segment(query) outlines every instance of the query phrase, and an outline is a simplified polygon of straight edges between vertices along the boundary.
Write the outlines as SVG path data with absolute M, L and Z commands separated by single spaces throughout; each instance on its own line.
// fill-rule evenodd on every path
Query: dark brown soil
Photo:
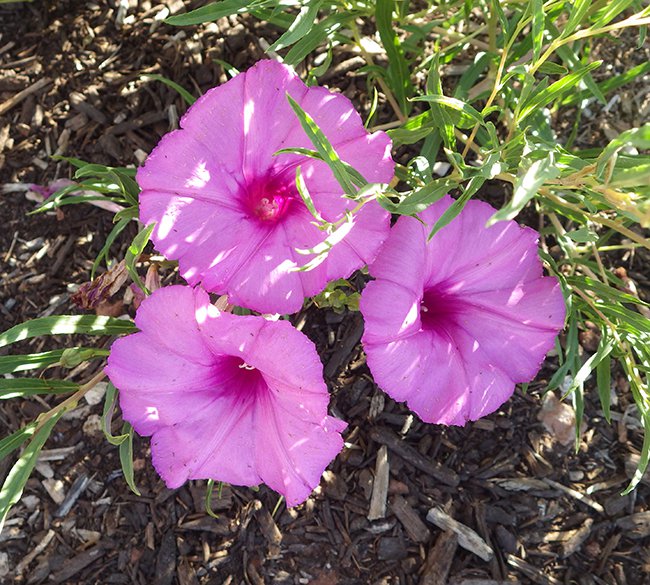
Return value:
M 526 395 L 519 391 L 498 413 L 460 429 L 423 424 L 373 386 L 358 343 L 363 325 L 358 316 L 310 309 L 295 318 L 320 349 L 332 395 L 332 412 L 348 422 L 345 450 L 329 468 L 320 487 L 304 505 L 288 511 L 274 492 L 226 486 L 213 500 L 217 520 L 204 513 L 205 482 L 192 482 L 176 491 L 167 490 L 151 468 L 147 440 L 136 440 L 135 480 L 143 496 L 132 495 L 123 480 L 116 448 L 107 443 L 96 425 L 102 404 L 80 404 L 80 417 L 68 416 L 56 427 L 38 467 L 0 536 L 0 583 L 139 584 L 416 584 L 495 585 L 499 583 L 640 585 L 650 582 L 650 489 L 644 483 L 632 494 L 621 498 L 642 443 L 640 425 L 624 379 L 616 374 L 612 426 L 604 421 L 595 393 L 588 394 L 585 419 L 578 451 L 558 439 L 572 427 L 560 424 L 552 405 L 543 411 L 541 395 L 557 364 L 552 355 Z M 77 312 L 69 297 L 76 286 L 88 280 L 90 266 L 111 227 L 111 214 L 93 207 L 68 206 L 61 212 L 27 217 L 36 204 L 26 198 L 27 185 L 70 176 L 70 167 L 49 157 L 56 153 L 112 165 L 135 165 L 175 123 L 186 107 L 177 94 L 162 83 L 141 79 L 142 72 L 159 72 L 196 93 L 226 80 L 219 58 L 241 69 L 265 56 L 259 38 L 272 42 L 278 32 L 251 19 L 224 19 L 213 25 L 178 30 L 156 22 L 155 16 L 166 6 L 177 12 L 183 3 L 131 0 L 123 26 L 116 28 L 117 2 L 62 1 L 0 6 L 0 106 L 43 79 L 49 80 L 0 116 L 0 331 L 37 315 Z M 9 434 L 57 400 L 5 400 L 0 406 L 2 436 Z M 489 562 L 477 555 L 481 548 L 426 520 L 433 507 L 480 536 L 494 552 Z M 367 106 L 365 77 L 344 67 L 328 84 L 346 93 L 362 110 Z M 368 521 L 375 475 L 388 472 L 390 478 L 383 517 Z M 24 351 L 66 346 L 67 339 L 25 342 Z M 90 378 L 100 363 L 72 372 L 77 381 Z M 0 462 L 0 480 L 6 475 L 12 461 Z M 539 417 L 558 425 L 552 435 Z M 594 351 L 588 336 L 583 337 L 585 352 Z M 126 232 L 114 253 L 134 235 Z M 336 55 L 337 64 L 350 56 Z

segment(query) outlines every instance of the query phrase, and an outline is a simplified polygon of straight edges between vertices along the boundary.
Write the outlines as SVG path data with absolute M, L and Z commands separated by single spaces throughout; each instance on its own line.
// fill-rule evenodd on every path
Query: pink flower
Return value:
M 319 87 L 308 88 L 290 68 L 273 61 L 263 61 L 224 84 L 209 91 L 191 107 L 181 121 L 182 129 L 165 135 L 136 176 L 141 189 L 140 218 L 143 223 L 158 222 L 152 237 L 158 249 L 169 258 L 178 259 L 181 273 L 192 286 L 200 282 L 207 291 L 228 294 L 233 303 L 265 313 L 288 313 L 300 310 L 305 296 L 314 296 L 331 280 L 347 276 L 373 259 L 389 231 L 389 214 L 373 201 L 356 214 L 353 228 L 320 266 L 308 272 L 294 271 L 313 257 L 296 254 L 296 249 L 311 249 L 327 237 L 317 226 L 295 188 L 296 167 L 300 165 L 306 184 L 319 212 L 328 221 L 336 221 L 357 204 L 343 197 L 341 188 L 325 163 L 301 155 L 289 154 L 274 155 L 278 150 L 291 147 L 314 149 L 288 102 L 288 93 L 315 119 L 342 159 L 356 168 L 370 182 L 386 183 L 392 179 L 394 164 L 390 156 L 391 141 L 382 131 L 369 135 L 348 98 Z
M 151 447 L 153 464 L 169 488 L 176 488 L 189 479 L 213 479 L 239 485 L 256 485 L 262 482 L 284 495 L 289 507 L 303 502 L 318 483 L 325 468 L 344 446 L 340 433 L 346 427 L 343 422 L 327 415 L 329 396 L 322 375 L 322 365 L 312 343 L 286 321 L 269 321 L 259 316 L 238 316 L 220 311 L 210 303 L 208 294 L 202 290 L 177 285 L 159 289 L 144 301 L 137 312 L 136 323 L 141 332 L 114 341 L 105 371 L 120 392 L 120 403 L 124 417 L 140 435 L 152 436 Z
M 401 217 L 369 271 L 377 279 L 368 284 L 362 294 L 360 305 L 366 324 L 363 341 L 369 367 L 377 384 L 396 400 L 403 401 L 426 422 L 461 425 L 494 411 L 513 394 L 515 383 L 531 381 L 564 324 L 565 306 L 557 279 L 542 276 L 542 266 L 537 254 L 537 233 L 512 221 L 498 223 L 486 229 L 485 224 L 495 210 L 486 203 L 471 200 L 458 217 L 440 231 L 427 244 L 427 236 L 437 220 L 453 201 L 446 196 L 419 215 L 426 225 L 413 218 Z

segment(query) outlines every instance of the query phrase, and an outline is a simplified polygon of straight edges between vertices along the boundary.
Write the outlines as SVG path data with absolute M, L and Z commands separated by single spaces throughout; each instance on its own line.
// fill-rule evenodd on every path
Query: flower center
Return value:
M 251 215 L 261 221 L 274 223 L 286 216 L 293 204 L 299 197 L 294 183 L 281 177 L 264 177 L 250 181 L 246 188 L 246 206 Z
M 262 392 L 264 392 L 269 388 L 262 374 L 259 370 L 243 361 L 241 358 L 234 356 L 224 357 L 220 368 L 223 378 L 223 384 L 221 391 L 232 396 L 236 396 L 238 400 L 245 401 L 253 400 Z
M 456 296 L 438 288 L 434 287 L 424 291 L 420 306 L 420 317 L 423 328 L 440 332 L 444 332 L 453 327 L 456 321 L 457 315 L 462 311 L 462 304 Z

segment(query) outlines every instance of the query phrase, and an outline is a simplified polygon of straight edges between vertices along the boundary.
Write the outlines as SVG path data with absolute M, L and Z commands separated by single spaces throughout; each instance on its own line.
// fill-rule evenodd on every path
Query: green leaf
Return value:
M 0 460 L 1 460 L 20 446 L 33 435 L 36 427 L 37 422 L 32 422 L 6 437 L 0 440 Z
M 126 435 L 127 437 L 119 446 L 119 456 L 125 480 L 132 492 L 139 496 L 142 495 L 141 494 L 134 482 L 133 457 L 133 436 L 134 432 L 132 426 L 127 422 L 125 422 L 122 429 L 122 435 Z
M 611 141 L 598 157 L 597 162 L 596 175 L 600 180 L 604 180 L 606 166 L 611 162 L 615 164 L 617 155 L 620 150 L 625 147 L 632 146 L 641 150 L 646 150 L 650 149 L 650 124 L 646 124 L 638 128 L 633 128 L 623 132 Z
M 121 218 L 114 226 L 108 235 L 102 248 L 93 263 L 91 271 L 91 280 L 95 278 L 95 273 L 102 259 L 107 258 L 112 245 L 118 236 L 126 227 L 130 223 L 130 218 Z
M 582 66 L 582 61 L 570 45 L 563 45 L 557 49 L 557 54 L 565 64 L 568 70 L 572 71 Z M 599 85 L 594 80 L 591 73 L 587 73 L 584 77 L 582 81 L 587 87 L 585 94 L 586 96 L 593 95 L 601 104 L 606 105 L 607 101 L 602 92 Z M 569 94 L 572 96 L 581 93 L 576 91 Z M 554 26 L 550 28 L 554 31 Z
M 0 356 L 0 374 L 12 373 L 42 368 L 55 364 L 59 364 L 67 351 L 73 350 L 83 352 L 84 361 L 97 357 L 103 357 L 109 354 L 109 350 L 94 348 L 78 348 L 69 348 L 38 353 Z
M 475 85 L 479 78 L 484 72 L 494 57 L 488 53 L 478 53 L 472 64 L 463 74 L 460 78 L 454 92 L 454 97 L 461 100 L 466 100 L 470 91 Z
M 86 361 L 87 361 L 95 357 L 99 357 L 108 356 L 110 352 L 106 349 L 94 348 L 67 348 L 64 349 L 59 362 L 60 366 L 67 369 L 71 369 Z
M 307 35 L 313 27 L 320 8 L 324 0 L 310 0 L 301 6 L 300 10 L 294 21 L 285 33 L 276 41 L 270 46 L 267 52 L 280 50 L 295 43 Z
M 249 0 L 225 0 L 218 2 L 213 2 L 185 14 L 171 16 L 166 19 L 165 23 L 175 26 L 184 26 L 195 25 L 218 20 L 223 17 L 249 12 L 253 3 Z
M 437 232 L 448 224 L 460 214 L 466 204 L 471 198 L 485 182 L 488 177 L 482 174 L 478 174 L 470 179 L 461 196 L 450 205 L 435 223 L 428 236 L 428 240 L 434 237 Z
M 650 185 L 650 163 L 642 164 L 635 167 L 619 169 L 615 167 L 607 184 L 611 187 L 616 188 L 629 188 L 639 186 L 645 186 Z
M 398 37 L 393 26 L 392 14 L 396 4 L 394 0 L 376 0 L 375 19 L 378 32 L 388 58 L 387 80 L 401 108 L 402 112 L 407 113 L 409 108 L 407 98 L 413 92 L 409 74 L 410 69 L 406 59 Z
M 577 388 L 582 388 L 585 382 L 589 377 L 601 361 L 605 359 L 609 360 L 609 357 L 615 345 L 615 341 L 603 335 L 596 352 L 587 359 L 576 374 L 569 389 L 568 388 L 567 394 L 571 393 Z
M 54 364 L 59 362 L 64 350 L 61 349 L 38 353 L 0 356 L 0 374 L 11 373 L 41 368 Z
M 605 4 L 605 6 L 602 10 L 598 12 L 592 26 L 595 30 L 608 24 L 633 4 L 636 0 L 608 0 Z
M 155 226 L 155 222 L 152 222 L 138 233 L 134 238 L 125 255 L 125 264 L 130 275 L 135 284 L 146 294 L 150 294 L 137 272 L 135 265 L 150 239 L 151 234 Z
M 300 165 L 296 169 L 296 179 L 295 181 L 297 189 L 305 205 L 318 224 L 323 226 L 327 224 L 316 208 L 305 181 L 302 175 Z
M 603 61 L 595 61 L 570 74 L 555 82 L 541 91 L 534 93 L 522 109 L 519 118 L 518 123 L 522 123 L 524 119 L 534 112 L 546 106 L 571 88 L 576 87 L 579 83 L 588 73 L 601 65 Z
M 205 510 L 208 515 L 213 518 L 217 519 L 220 517 L 212 510 L 212 498 L 215 482 L 213 479 L 209 479 L 207 483 L 206 494 L 205 493 L 204 506 Z M 218 496 L 221 497 L 221 491 L 223 486 L 223 482 L 218 482 Z
M 334 176 L 343 189 L 344 193 L 348 195 L 354 195 L 357 191 L 350 180 L 345 167 L 338 155 L 325 135 L 312 118 L 300 106 L 288 93 L 287 98 L 299 121 L 303 129 L 323 160 L 330 168 Z
M 413 101 L 425 101 L 431 103 L 435 103 L 449 108 L 455 112 L 463 114 L 464 118 L 462 116 L 453 121 L 454 125 L 463 128 L 471 127 L 475 124 L 483 125 L 484 121 L 482 115 L 474 108 L 461 100 L 443 95 L 426 95 L 413 99 Z
M 138 184 L 133 178 L 117 169 L 111 169 L 108 174 L 108 178 L 114 180 L 119 185 L 121 193 L 122 193 L 127 201 L 133 206 L 137 206 L 140 189 Z
M 611 361 L 608 355 L 600 361 L 596 367 L 597 386 L 600 402 L 607 422 L 611 423 L 611 410 L 610 406 L 611 398 Z
M 643 477 L 648 466 L 650 458 L 650 416 L 648 413 L 642 412 L 644 431 L 644 440 L 638 466 L 627 488 L 623 491 L 621 495 L 625 495 L 631 492 L 639 483 Z
M 604 96 L 621 87 L 650 72 L 650 61 L 646 61 L 620 74 L 608 78 L 597 85 L 597 89 Z M 588 97 L 592 90 L 586 90 L 581 92 L 571 94 L 563 99 L 562 104 L 567 106 L 577 104 Z M 603 97 L 603 100 L 606 104 L 606 100 Z
M 62 413 L 62 411 L 51 418 L 35 433 L 33 438 L 23 452 L 10 471 L 0 491 L 0 533 L 10 509 L 19 501 L 26 483 L 37 461 L 40 452 L 55 425 Z
M 143 77 L 155 80 L 163 83 L 169 87 L 177 92 L 184 100 L 188 105 L 194 104 L 197 98 L 196 98 L 187 90 L 183 87 L 177 83 L 166 77 L 158 74 L 143 74 Z
M 568 70 L 566 67 L 550 61 L 545 61 L 538 69 L 539 73 L 549 75 L 559 75 L 563 76 L 567 74 Z
M 589 243 L 598 241 L 599 237 L 598 235 L 585 227 L 565 233 L 572 240 L 579 243 Z
M 0 378 L 0 400 L 42 394 L 61 394 L 74 392 L 79 388 L 78 384 L 69 381 L 32 378 Z
M 129 433 L 122 434 L 117 436 L 112 434 L 111 429 L 112 418 L 117 401 L 118 391 L 116 387 L 110 381 L 107 386 L 102 415 L 101 424 L 105 437 L 109 443 L 116 446 L 120 445 L 129 438 Z
M 552 179 L 558 176 L 560 172 L 555 163 L 552 152 L 547 157 L 533 162 L 517 180 L 514 186 L 513 196 L 511 201 L 493 215 L 488 222 L 488 226 L 503 220 L 513 219 L 523 208 L 537 193 L 539 189 L 547 180 Z M 526 163 L 524 158 L 521 163 Z
M 533 55 L 533 63 L 536 63 L 540 57 L 543 44 L 543 35 L 545 27 L 545 17 L 543 0 L 532 0 L 529 5 L 532 13 L 532 33 Z
M 562 28 L 561 38 L 565 38 L 574 32 L 577 28 L 583 24 L 584 18 L 592 4 L 593 0 L 576 0 L 568 5 L 571 7 L 569 17 L 563 29 Z
M 329 40 L 331 44 L 336 35 L 336 31 L 340 29 L 350 16 L 347 14 L 338 14 L 334 13 L 313 26 L 310 32 L 293 45 L 284 58 L 284 62 L 288 65 L 294 66 L 302 61 L 320 45 Z
M 422 211 L 440 199 L 452 189 L 458 185 L 457 181 L 446 178 L 438 179 L 419 189 L 413 191 L 404 197 L 402 201 L 396 203 L 385 197 L 379 197 L 379 203 L 389 212 L 401 215 L 413 215 Z
M 331 42 L 328 46 L 326 57 L 320 65 L 312 67 L 308 73 L 309 77 L 309 81 L 308 85 L 317 83 L 315 79 L 326 73 L 330 66 L 332 62 L 333 56 L 332 51 L 332 47 Z M 369 113 L 369 119 L 371 116 Z
M 436 101 L 430 101 L 430 113 L 433 124 L 437 128 L 446 148 L 452 151 L 456 150 L 456 141 L 453 121 L 449 112 L 446 108 L 441 107 Z M 440 73 L 440 54 L 435 54 L 430 67 L 426 86 L 427 96 L 443 96 L 442 84 Z
M 132 321 L 103 316 L 87 315 L 58 315 L 34 319 L 15 326 L 0 335 L 0 348 L 13 343 L 38 336 L 47 335 L 78 334 L 97 335 L 121 335 L 138 331 Z

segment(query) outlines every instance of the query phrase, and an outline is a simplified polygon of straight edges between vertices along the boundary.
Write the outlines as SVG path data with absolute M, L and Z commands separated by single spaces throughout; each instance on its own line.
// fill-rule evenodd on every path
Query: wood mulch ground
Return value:
M 627 484 L 642 443 L 641 428 L 624 379 L 614 368 L 613 424 L 605 423 L 594 392 L 588 395 L 579 450 L 573 450 L 571 409 L 541 395 L 558 362 L 551 356 L 525 396 L 519 391 L 498 413 L 460 429 L 425 425 L 374 387 L 358 344 L 363 329 L 359 316 L 308 309 L 294 319 L 321 349 L 334 413 L 349 422 L 345 449 L 328 470 L 321 485 L 305 505 L 288 511 L 271 490 L 226 487 L 212 498 L 217 520 L 204 513 L 205 482 L 192 482 L 177 490 L 167 490 L 151 468 L 147 440 L 136 441 L 135 479 L 143 496 L 132 495 L 123 480 L 116 448 L 106 442 L 98 425 L 102 396 L 96 393 L 58 424 L 23 495 L 0 536 L 0 583 L 155 584 L 415 584 L 496 585 L 500 583 L 606 585 L 640 585 L 650 582 L 650 490 L 647 482 L 625 497 L 619 495 Z M 113 165 L 137 164 L 185 110 L 180 97 L 163 84 L 142 78 L 143 71 L 163 74 L 196 93 L 226 80 L 219 58 L 241 69 L 264 56 L 263 39 L 270 43 L 279 33 L 250 19 L 224 19 L 214 24 L 180 30 L 161 24 L 161 15 L 182 9 L 181 0 L 112 2 L 63 1 L 0 5 L 0 330 L 39 315 L 75 312 L 69 295 L 88 278 L 89 268 L 111 226 L 111 214 L 93 207 L 70 206 L 54 214 L 25 216 L 36 204 L 27 197 L 28 186 L 71 175 L 69 165 L 49 158 L 55 153 Z M 347 94 L 362 109 L 367 106 L 366 83 L 352 54 L 335 56 L 335 76 L 327 82 Z M 4 436 L 49 407 L 44 400 L 5 400 L 0 406 L 0 427 Z M 633 256 L 622 258 L 620 266 L 647 283 L 648 267 Z M 23 341 L 21 352 L 66 346 L 68 339 Z M 72 371 L 75 380 L 89 379 L 99 363 Z M 594 338 L 584 335 L 585 355 L 594 350 Z M 0 462 L 0 479 L 4 478 L 11 462 Z M 121 245 L 136 233 L 134 224 Z

